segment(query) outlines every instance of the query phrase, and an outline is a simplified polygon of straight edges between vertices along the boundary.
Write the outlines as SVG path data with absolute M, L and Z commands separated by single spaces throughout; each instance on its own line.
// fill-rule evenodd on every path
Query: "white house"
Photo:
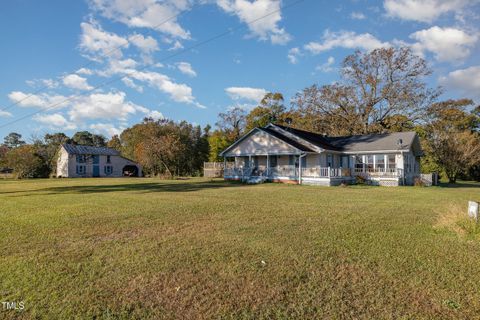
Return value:
M 277 182 L 283 182 L 326 185 L 338 185 L 342 183 L 350 183 L 361 177 L 368 183 L 387 186 L 410 185 L 414 183 L 414 178 L 420 175 L 420 163 L 419 159 L 423 154 L 418 137 L 415 132 L 404 132 L 381 134 L 374 134 L 338 137 L 330 137 L 275 124 L 270 124 L 263 128 L 256 128 L 250 131 L 221 153 L 225 160 L 224 178 L 228 180 L 258 181 L 267 180 Z
M 117 150 L 111 148 L 87 146 L 67 144 L 63 144 L 60 149 L 57 164 L 57 177 L 110 177 L 133 176 L 142 176 L 142 169 L 139 164 L 131 160 L 121 156 Z

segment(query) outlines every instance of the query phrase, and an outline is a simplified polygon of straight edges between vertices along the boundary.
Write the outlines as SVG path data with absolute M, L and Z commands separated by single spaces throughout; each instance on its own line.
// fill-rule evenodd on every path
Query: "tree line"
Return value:
M 166 176 L 201 175 L 203 161 L 220 161 L 219 153 L 245 133 L 256 127 L 262 127 L 269 123 L 290 124 L 296 128 L 332 136 L 409 131 L 415 130 L 420 136 L 425 155 L 422 159 L 422 170 L 426 172 L 436 171 L 446 176 L 453 183 L 459 178 L 480 180 L 480 106 L 475 106 L 471 99 L 462 99 L 439 101 L 442 88 L 431 88 L 425 80 L 432 72 L 426 61 L 413 53 L 409 48 L 381 48 L 366 53 L 358 51 L 344 59 L 340 68 L 339 80 L 333 84 L 313 85 L 302 90 L 294 96 L 289 106 L 285 106 L 284 96 L 277 92 L 267 93 L 257 106 L 250 110 L 239 107 L 233 107 L 219 114 L 214 130 L 208 125 L 203 128 L 181 121 L 144 119 L 142 123 L 136 124 L 110 139 L 84 131 L 78 132 L 71 138 L 62 133 L 48 134 L 42 139 L 37 139 L 26 145 L 19 134 L 11 133 L 0 147 L 0 166 L 12 168 L 18 177 L 41 177 L 50 175 L 55 172 L 56 154 L 61 143 L 107 146 L 117 149 L 124 156 L 142 164 L 145 174 L 153 176 Z M 19 168 L 22 162 L 30 163 Z

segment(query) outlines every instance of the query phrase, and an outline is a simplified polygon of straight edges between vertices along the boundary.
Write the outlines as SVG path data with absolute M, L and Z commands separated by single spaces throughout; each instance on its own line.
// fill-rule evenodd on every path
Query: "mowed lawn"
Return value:
M 274 184 L 250 185 L 195 179 L 168 181 L 132 178 L 128 179 L 0 180 L 0 301 L 24 301 L 24 311 L 0 310 L 0 318 L 49 319 L 169 319 L 173 318 L 194 319 L 226 318 L 231 319 L 390 319 L 473 319 L 480 317 L 480 238 L 473 225 L 459 220 L 458 215 L 466 214 L 467 199 L 480 201 L 480 185 L 468 184 L 453 188 L 441 187 L 320 187 Z

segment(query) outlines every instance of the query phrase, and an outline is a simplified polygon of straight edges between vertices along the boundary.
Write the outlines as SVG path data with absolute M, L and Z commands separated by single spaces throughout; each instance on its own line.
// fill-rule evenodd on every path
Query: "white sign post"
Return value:
M 479 204 L 478 202 L 470 201 L 468 203 L 468 213 L 469 217 L 473 218 L 476 221 L 478 221 L 479 211 Z

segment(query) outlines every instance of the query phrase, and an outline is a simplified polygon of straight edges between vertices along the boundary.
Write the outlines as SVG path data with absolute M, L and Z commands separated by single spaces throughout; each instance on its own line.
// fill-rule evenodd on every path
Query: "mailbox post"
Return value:
M 479 203 L 474 201 L 469 201 L 468 204 L 468 213 L 469 217 L 474 219 L 474 220 L 478 222 L 479 210 Z

